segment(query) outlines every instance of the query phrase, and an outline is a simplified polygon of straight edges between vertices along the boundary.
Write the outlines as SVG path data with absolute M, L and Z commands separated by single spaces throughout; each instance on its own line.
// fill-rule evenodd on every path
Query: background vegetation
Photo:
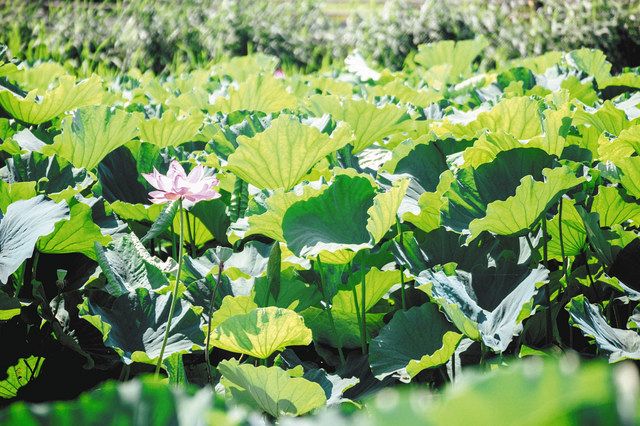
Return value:
M 534 55 L 551 50 L 570 50 L 582 47 L 593 47 L 603 50 L 615 67 L 637 66 L 640 56 L 640 3 L 636 0 L 466 0 L 437 1 L 393 0 L 385 4 L 336 0 L 326 3 L 313 0 L 291 1 L 245 0 L 182 0 L 178 8 L 172 0 L 95 2 L 75 0 L 66 2 L 7 0 L 0 12 L 0 43 L 7 44 L 11 51 L 30 60 L 49 58 L 94 69 L 98 64 L 121 69 L 136 67 L 160 72 L 164 70 L 192 68 L 210 61 L 257 51 L 275 55 L 285 64 L 301 66 L 308 70 L 319 69 L 323 63 L 342 59 L 355 48 L 366 58 L 392 69 L 400 69 L 419 44 L 446 39 L 457 40 L 483 36 L 491 43 L 485 55 L 498 62 L 519 56 Z

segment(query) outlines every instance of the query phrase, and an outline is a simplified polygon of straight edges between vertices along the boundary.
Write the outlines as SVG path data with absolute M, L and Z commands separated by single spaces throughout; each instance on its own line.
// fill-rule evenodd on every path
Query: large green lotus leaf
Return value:
M 71 162 L 74 166 L 91 170 L 97 166 L 108 154 L 137 136 L 140 113 L 130 113 L 104 106 L 79 109 L 73 115 L 64 119 L 61 125 L 62 133 L 54 138 L 54 144 L 43 148 L 43 153 L 50 155 L 57 154 Z
M 563 135 L 566 130 L 570 121 L 568 105 L 558 110 L 554 110 L 548 109 L 543 112 L 544 119 L 542 123 L 544 134 L 536 136 L 526 141 L 521 141 L 510 134 L 502 130 L 495 132 L 481 134 L 479 138 L 475 141 L 472 147 L 468 148 L 464 151 L 464 167 L 468 166 L 476 168 L 485 163 L 493 161 L 500 152 L 506 151 L 518 148 L 537 148 L 549 154 L 558 157 L 562 154 L 565 144 L 565 139 Z
M 188 221 L 185 224 L 186 241 L 190 242 L 194 241 L 196 245 L 201 246 L 215 238 L 217 240 L 226 244 L 227 240 L 226 233 L 230 223 L 227 213 L 227 206 L 229 198 L 225 195 L 222 197 L 217 199 L 201 201 L 189 209 L 185 214 L 185 221 L 188 217 Z M 175 231 L 179 230 L 179 215 L 176 214 L 173 218 L 173 226 Z M 187 228 L 187 224 L 191 227 L 191 231 Z
M 288 372 L 278 367 L 255 366 L 248 364 L 240 364 L 235 359 L 220 361 L 218 368 L 223 377 L 222 384 L 231 392 L 233 399 L 263 411 L 276 418 L 284 415 L 293 416 L 298 416 L 325 405 L 326 401 L 325 392 L 319 384 L 300 377 L 291 377 Z
M 254 300 L 260 302 L 262 306 L 275 306 L 290 309 L 299 312 L 320 302 L 322 296 L 315 284 L 307 284 L 297 277 L 292 267 L 282 271 L 279 291 L 275 297 L 270 290 L 269 281 L 267 277 L 263 277 L 256 279 L 254 289 Z
M 559 157 L 564 149 L 569 128 L 572 118 L 568 103 L 556 110 L 550 109 L 546 109 L 542 114 L 544 118 L 542 122 L 542 128 L 544 135 L 533 138 L 530 142 L 531 146 L 539 148 L 551 155 Z
M 504 131 L 496 131 L 498 132 L 486 133 L 481 134 L 478 139 L 474 142 L 473 146 L 466 149 L 463 154 L 464 158 L 464 167 L 477 167 L 485 163 L 491 162 L 495 158 L 498 153 L 527 146 L 517 139 Z
M 184 111 L 212 109 L 209 101 L 210 99 L 210 93 L 202 87 L 192 86 L 191 89 L 183 92 L 178 95 L 174 94 L 166 99 L 165 104 L 169 107 L 177 110 Z
M 396 160 L 392 159 L 389 163 L 385 164 L 384 168 L 390 168 L 392 162 L 396 164 L 390 171 L 396 174 L 409 174 L 413 180 L 417 182 L 424 191 L 431 192 L 435 191 L 438 185 L 441 173 L 448 169 L 445 155 L 442 151 L 440 145 L 436 142 L 430 142 L 428 143 L 402 144 L 394 149 L 394 157 L 401 157 Z
M 499 132 L 510 135 L 517 140 L 527 140 L 543 133 L 542 121 L 540 117 L 538 101 L 528 97 L 515 97 L 513 98 L 506 98 L 501 101 L 489 111 L 481 110 L 473 120 L 466 119 L 462 121 L 448 117 L 439 125 L 433 124 L 433 130 L 440 138 L 451 137 L 458 139 L 472 139 L 487 131 L 494 133 Z
M 634 123 L 628 119 L 624 111 L 617 108 L 612 102 L 607 100 L 601 107 L 594 111 L 586 111 L 583 107 L 579 107 L 574 114 L 573 125 L 587 124 L 595 128 L 599 134 L 606 132 L 616 136 L 620 135 L 622 131 L 632 126 Z
M 353 137 L 351 130 L 345 125 L 339 125 L 330 136 L 320 132 L 317 128 L 300 123 L 298 118 L 282 115 L 276 119 L 272 121 L 270 127 L 250 138 L 242 136 L 238 137 L 239 147 L 228 158 L 228 169 L 244 180 L 261 189 L 276 189 L 281 188 L 287 191 L 294 187 L 320 159 L 341 148 L 352 141 Z
M 616 162 L 625 158 L 631 157 L 634 153 L 640 153 L 640 125 L 634 125 L 621 131 L 617 138 L 610 139 L 602 134 L 598 141 L 598 153 L 600 161 L 604 162 L 609 161 Z
M 531 175 L 535 180 L 540 180 L 543 176 L 542 172 L 543 168 L 551 167 L 553 163 L 553 158 L 543 151 L 537 148 L 520 148 L 498 153 L 491 162 L 480 165 L 473 170 L 473 177 L 478 194 L 485 205 L 497 200 L 505 200 L 509 197 L 513 196 L 523 177 Z
M 292 191 L 286 192 L 282 190 L 276 190 L 265 202 L 267 210 L 263 213 L 249 216 L 232 225 L 232 233 L 229 237 L 230 241 L 235 241 L 235 239 L 247 237 L 251 235 L 262 235 L 271 238 L 276 241 L 285 241 L 282 229 L 282 220 L 289 207 L 299 201 L 303 201 L 316 196 L 327 188 L 323 187 L 318 188 L 310 185 L 306 185 Z
M 272 244 L 268 244 L 257 241 L 249 241 L 240 252 L 233 253 L 225 262 L 225 274 L 232 278 L 237 276 L 252 277 L 256 277 L 264 275 L 267 270 L 269 260 L 269 256 L 272 249 Z
M 618 86 L 627 87 L 631 88 L 636 89 L 640 88 L 640 75 L 636 74 L 637 73 L 630 71 L 632 72 L 623 72 L 617 75 L 613 76 L 606 80 L 602 83 L 599 83 L 599 88 L 603 89 L 610 86 Z
M 443 225 L 458 232 L 462 232 L 468 228 L 470 222 L 475 219 L 482 218 L 486 213 L 486 204 L 479 193 L 475 180 L 473 169 L 460 169 L 455 176 L 452 171 L 446 171 L 442 174 L 438 192 L 443 194 L 446 202 L 440 213 L 439 222 Z M 429 233 L 430 229 L 420 228 Z
M 450 188 L 455 178 L 454 174 L 448 170 L 441 174 L 439 182 L 434 192 L 427 192 L 423 193 L 419 196 L 417 205 L 419 212 L 415 213 L 410 210 L 402 214 L 402 219 L 413 224 L 417 227 L 425 232 L 429 232 L 439 228 L 441 224 L 441 210 L 445 209 L 448 205 L 448 200 L 444 195 Z
M 102 98 L 102 90 L 100 78 L 95 76 L 75 84 L 75 77 L 69 76 L 61 76 L 58 81 L 58 85 L 50 90 L 33 90 L 23 97 L 0 85 L 0 105 L 12 116 L 21 121 L 32 124 L 40 124 L 48 121 L 72 109 L 98 104 Z
M 560 88 L 568 90 L 569 94 L 569 98 L 577 100 L 588 106 L 593 107 L 599 99 L 597 92 L 594 90 L 594 86 L 591 80 L 581 81 L 576 75 L 569 75 L 560 83 Z
M 218 75 L 226 75 L 232 77 L 234 81 L 241 82 L 258 72 L 263 72 L 271 74 L 274 72 L 279 61 L 276 57 L 260 53 L 253 53 L 250 55 L 233 57 L 218 63 L 213 68 L 214 73 Z
M 607 61 L 605 55 L 602 51 L 595 49 L 582 48 L 578 50 L 573 50 L 566 55 L 567 62 L 581 71 L 591 76 L 593 76 L 599 86 L 606 82 L 611 76 L 611 72 L 612 64 Z
M 12 203 L 20 200 L 24 200 L 32 198 L 36 196 L 36 182 L 18 182 L 8 183 L 3 180 L 0 180 L 0 211 L 6 212 L 8 206 Z
M 372 103 L 362 100 L 341 99 L 335 96 L 314 95 L 308 99 L 309 110 L 318 118 L 329 112 L 334 119 L 348 123 L 355 135 L 355 139 L 353 143 L 353 153 L 357 153 L 377 142 L 381 143 L 385 138 L 413 130 L 414 124 L 405 110 L 389 103 L 380 108 Z
M 239 136 L 252 137 L 266 129 L 271 120 L 271 116 L 263 117 L 260 112 L 237 111 L 229 114 L 217 114 L 213 117 L 214 123 L 205 125 L 201 130 L 202 138 L 209 142 L 209 146 L 221 159 L 227 159 L 230 154 L 234 152 L 238 145 L 237 139 Z
M 562 261 L 564 252 L 564 256 L 578 256 L 582 251 L 586 243 L 587 235 L 583 220 L 576 209 L 574 199 L 563 200 L 562 225 L 562 239 L 563 245 L 560 244 L 560 214 L 555 215 L 552 219 L 547 221 L 547 231 L 550 239 L 547 244 L 549 257 Z
M 214 239 L 214 235 L 204 221 L 194 215 L 193 208 L 189 211 L 185 211 L 184 218 L 184 231 L 185 233 L 184 238 L 186 242 L 191 243 L 199 247 L 201 247 L 210 241 Z M 218 200 L 213 200 L 209 201 L 202 201 L 198 203 L 210 203 L 215 205 L 214 210 L 210 211 L 203 210 L 199 210 L 200 214 L 206 219 L 213 219 L 209 225 L 211 226 L 218 218 L 222 219 L 220 215 L 220 208 L 224 208 Z M 180 219 L 179 214 L 176 214 L 173 219 L 172 223 L 174 232 L 177 234 L 180 229 Z M 212 217 L 206 217 L 210 212 Z M 211 203 L 211 201 L 216 201 L 216 203 Z
M 110 153 L 100 162 L 97 168 L 97 174 L 102 192 L 102 196 L 111 203 L 118 202 L 124 202 L 132 204 L 149 204 L 148 186 L 142 184 L 143 179 L 139 174 L 149 172 L 152 170 L 139 170 L 142 163 L 142 155 L 137 159 L 130 148 L 126 146 L 121 146 Z M 152 146 L 148 144 L 137 144 L 140 146 Z M 158 153 L 154 154 L 157 158 Z
M 400 102 L 405 103 L 409 103 L 416 106 L 427 107 L 431 104 L 438 102 L 444 98 L 444 94 L 434 88 L 422 88 L 417 90 L 411 87 L 405 82 L 403 78 L 396 78 L 391 81 L 383 85 L 377 85 L 372 87 L 371 94 L 374 97 L 393 96 Z M 351 85 L 345 86 L 344 96 L 350 95 L 353 89 Z M 334 92 L 334 94 L 341 94 Z M 348 93 L 346 90 L 348 87 Z
M 289 249 L 298 256 L 315 256 L 324 251 L 333 252 L 345 249 L 357 251 L 370 245 L 371 238 L 366 228 L 369 218 L 367 212 L 373 205 L 375 191 L 368 179 L 363 177 L 350 177 L 346 175 L 338 175 L 331 186 L 321 194 L 305 201 L 300 201 L 289 207 L 284 216 L 282 222 L 283 235 Z
M 95 253 L 100 267 L 107 280 L 105 290 L 112 295 L 117 297 L 131 292 L 138 288 L 144 288 L 148 290 L 158 289 L 170 283 L 165 274 L 169 272 L 175 264 L 170 260 L 163 262 L 149 254 L 135 234 L 131 233 L 118 238 L 111 247 L 103 247 L 99 244 L 95 243 Z
M 220 306 L 212 315 L 211 326 L 212 330 L 214 330 L 221 324 L 231 317 L 244 315 L 258 308 L 258 305 L 254 302 L 250 296 L 236 296 L 228 295 L 224 297 Z
M 635 225 L 640 224 L 640 205 L 634 201 L 626 199 L 616 187 L 599 186 L 597 195 L 593 199 L 591 210 L 592 213 L 599 213 L 600 227 L 610 227 L 614 225 L 623 224 L 630 219 Z
M 397 213 L 401 203 L 405 197 L 410 181 L 407 179 L 401 179 L 394 182 L 392 187 L 387 191 L 376 195 L 373 200 L 373 205 L 367 210 L 368 218 L 366 227 L 369 232 L 374 243 L 379 242 L 387 232 L 397 221 Z
M 616 163 L 621 172 L 620 181 L 625 190 L 635 198 L 640 199 L 640 156 L 634 156 L 618 160 Z
M 392 286 L 401 282 L 401 272 L 397 270 L 382 271 L 375 267 L 369 270 L 365 276 L 365 311 L 369 311 L 390 290 Z M 362 308 L 362 280 L 353 274 L 352 279 L 356 283 L 351 283 L 351 289 L 338 291 L 332 299 L 332 310 L 341 312 L 347 314 L 351 314 L 355 317 L 357 312 L 361 312 Z M 359 310 L 356 311 L 353 290 L 354 288 L 358 299 Z
M 75 400 L 51 402 L 44 404 L 28 404 L 24 402 L 15 403 L 0 413 L 0 422 L 7 425 L 35 425 L 39 424 L 60 425 L 80 424 L 87 425 L 113 425 L 156 426 L 178 425 L 191 426 L 202 424 L 205 418 L 213 424 L 226 426 L 236 424 L 237 420 L 230 419 L 220 408 L 225 407 L 221 396 L 216 397 L 215 405 L 213 394 L 209 388 L 198 390 L 183 386 L 175 386 L 163 379 L 155 379 L 151 376 L 147 375 L 124 382 L 112 380 L 101 384 L 98 388 L 82 394 Z
M 435 272 L 423 271 L 416 279 L 422 288 L 444 311 L 461 332 L 475 340 L 482 340 L 484 344 L 498 353 L 502 353 L 507 348 L 513 337 L 521 332 L 523 320 L 531 314 L 533 297 L 539 285 L 547 281 L 548 271 L 540 266 L 533 271 L 509 264 L 503 264 L 496 267 L 480 270 L 471 274 L 461 271 L 452 276 L 448 276 L 442 271 Z
M 164 113 L 160 118 L 156 117 L 146 120 L 140 121 L 140 140 L 151 143 L 161 148 L 165 148 L 171 146 L 177 146 L 186 142 L 193 140 L 202 124 L 204 118 L 201 112 L 197 112 L 189 113 L 184 116 L 177 115 L 175 111 L 169 110 Z
M 478 39 L 454 41 L 449 40 L 421 45 L 418 48 L 418 52 L 415 56 L 414 61 L 427 69 L 440 65 L 450 64 L 449 77 L 446 82 L 454 83 L 470 73 L 473 62 L 489 44 L 484 38 L 476 38 Z
M 19 268 L 23 261 L 31 256 L 39 238 L 51 233 L 58 222 L 69 218 L 69 210 L 65 202 L 57 203 L 47 199 L 42 195 L 26 200 L 20 200 L 10 204 L 0 222 L 0 283 L 5 284 L 11 274 Z
M 151 205 L 135 203 L 136 204 L 120 201 L 115 201 L 110 203 L 110 206 L 115 214 L 119 217 L 126 220 L 131 220 L 141 222 L 154 222 L 159 216 L 165 206 L 160 204 L 151 204 Z
M 397 238 L 392 249 L 397 263 L 404 266 L 411 274 L 417 276 L 421 271 L 438 266 L 455 263 L 460 270 L 471 270 L 475 267 L 488 267 L 489 255 L 496 245 L 496 241 L 491 237 L 485 240 L 477 239 L 468 245 L 463 244 L 465 236 L 441 227 L 427 233 L 417 232 L 404 232 L 401 246 Z
M 396 373 L 403 379 L 410 379 L 423 370 L 445 364 L 454 353 L 462 337 L 455 328 L 439 311 L 437 305 L 426 303 L 420 306 L 412 308 L 406 311 L 398 311 L 387 325 L 383 327 L 378 336 L 371 341 L 369 359 L 373 372 L 379 380 Z
M 47 193 L 50 198 L 59 197 L 65 198 L 70 196 L 89 186 L 93 181 L 86 171 L 81 169 L 75 168 L 65 160 L 59 157 L 48 157 L 38 152 L 30 152 L 19 156 L 15 156 L 7 162 L 7 170 L 11 176 L 10 181 L 13 180 L 17 182 L 36 181 L 38 189 Z
M 369 412 L 364 423 L 379 426 L 391 424 L 425 424 L 439 426 L 490 425 L 573 425 L 582 423 L 605 424 L 623 424 L 617 396 L 623 388 L 615 389 L 614 370 L 601 361 L 591 361 L 581 365 L 577 358 L 568 356 L 560 359 L 532 357 L 514 361 L 504 368 L 497 368 L 489 374 L 483 371 L 469 372 L 462 382 L 451 385 L 437 398 L 430 398 L 428 391 L 417 388 L 391 391 L 382 398 L 373 399 L 367 406 Z M 633 424 L 637 401 L 633 400 L 624 407 L 630 409 L 625 417 Z M 620 375 L 635 373 L 620 371 Z
M 284 109 L 292 109 L 296 107 L 297 103 L 297 98 L 287 91 L 283 83 L 279 80 L 269 75 L 255 75 L 248 78 L 236 88 L 231 88 L 227 97 L 222 97 L 216 100 L 211 110 L 226 113 L 243 110 L 252 111 L 260 111 L 267 114 L 271 113 L 278 112 Z
M 266 359 L 276 352 L 281 351 L 288 346 L 300 345 L 305 346 L 312 342 L 312 333 L 304 324 L 302 317 L 292 310 L 274 307 L 257 308 L 245 314 L 234 315 L 221 323 L 212 331 L 212 341 L 214 346 L 229 351 L 249 355 L 256 358 Z
M 553 169 L 545 169 L 541 172 L 545 178 L 545 182 L 535 181 L 532 176 L 526 176 L 522 178 L 521 183 L 516 189 L 515 195 L 503 200 L 495 201 L 488 205 L 485 217 L 473 220 L 469 225 L 470 235 L 469 240 L 475 239 L 484 231 L 489 231 L 501 235 L 521 235 L 527 232 L 563 193 L 584 181 L 583 177 L 577 178 L 573 172 L 566 166 Z
M 73 197 L 69 202 L 70 212 L 70 218 L 68 221 L 58 222 L 55 227 L 53 232 L 39 240 L 36 248 L 43 253 L 54 254 L 81 253 L 94 260 L 96 259 L 94 248 L 95 243 L 105 245 L 111 241 L 111 237 L 103 234 L 100 227 L 93 222 L 92 207 L 81 199 Z M 90 202 L 93 200 L 86 200 Z
M 10 72 L 7 76 L 10 80 L 19 84 L 26 90 L 38 89 L 45 91 L 48 89 L 52 82 L 57 81 L 59 78 L 67 75 L 65 68 L 60 64 L 56 62 L 42 62 L 30 67 L 23 67 L 17 68 L 14 72 Z
M 570 323 L 581 330 L 585 336 L 595 339 L 595 341 L 599 349 L 609 354 L 609 362 L 613 363 L 629 359 L 640 360 L 640 334 L 632 330 L 617 329 L 610 326 L 602 314 L 600 309 L 597 305 L 589 303 L 587 299 L 582 294 L 572 299 L 566 308 L 570 315 Z
M 334 327 L 329 317 L 328 311 L 315 307 L 310 307 L 301 312 L 305 320 L 305 324 L 312 330 L 314 342 L 326 343 L 334 347 L 353 348 L 361 348 L 361 341 L 360 337 L 362 329 L 361 325 L 354 313 L 337 310 L 332 310 L 332 315 Z M 367 340 L 378 332 L 384 324 L 383 320 L 384 314 L 376 313 L 368 313 L 366 318 L 367 334 Z
M 104 336 L 105 345 L 114 348 L 120 355 L 125 363 L 140 362 L 152 364 L 159 358 L 169 316 L 171 294 L 150 293 L 146 288 L 139 288 L 134 291 L 115 298 L 104 293 L 94 292 L 80 310 L 81 316 L 95 326 Z M 202 346 L 204 341 L 204 335 L 200 327 L 200 318 L 185 300 L 177 301 L 166 347 L 164 357 L 168 357 L 175 353 L 187 353 Z
M 31 356 L 27 358 L 20 358 L 17 363 L 8 367 L 6 371 L 7 378 L 0 381 L 0 398 L 9 399 L 16 397 L 20 389 L 39 376 L 41 368 L 43 364 L 44 358 L 37 356 Z
M 461 232 L 466 229 L 472 220 L 480 218 L 485 215 L 487 203 L 497 200 L 503 200 L 515 193 L 515 190 L 523 176 L 531 175 L 535 178 L 542 178 L 541 170 L 553 164 L 553 158 L 539 148 L 519 148 L 500 152 L 489 162 L 481 164 L 476 168 L 465 168 L 458 170 L 455 176 L 452 172 L 448 170 L 442 173 L 435 193 L 423 193 L 418 200 L 418 206 L 421 211 L 416 216 L 411 209 L 403 214 L 403 218 L 413 223 L 424 231 L 429 232 L 437 228 L 441 222 L 446 226 Z

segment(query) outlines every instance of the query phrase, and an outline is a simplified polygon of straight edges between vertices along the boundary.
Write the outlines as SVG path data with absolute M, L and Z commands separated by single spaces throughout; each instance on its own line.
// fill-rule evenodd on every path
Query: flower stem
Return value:
M 194 229 L 192 234 L 192 229 L 190 221 L 189 215 L 187 212 L 186 216 L 186 220 L 187 232 L 189 239 L 190 251 L 191 257 L 195 257 L 196 253 L 195 252 L 195 217 L 194 220 Z
M 563 205 L 563 201 L 562 196 L 559 201 L 559 211 L 558 215 L 559 219 L 558 223 L 559 227 L 559 241 L 561 253 L 562 261 L 563 274 L 565 277 L 566 282 L 568 285 L 569 280 L 567 272 L 567 263 L 565 255 L 563 235 L 562 219 Z
M 361 297 L 362 302 L 361 303 L 361 307 L 362 311 L 361 315 L 362 319 L 362 337 L 364 344 L 364 355 L 368 352 L 366 344 L 367 340 L 367 335 L 366 312 L 366 273 L 363 272 L 362 282 Z
M 329 297 L 326 292 L 326 289 L 323 266 L 319 254 L 317 258 L 320 276 L 320 290 L 322 295 L 325 302 L 325 307 L 330 325 L 337 340 L 337 346 L 340 361 L 343 366 L 346 360 L 344 355 L 342 346 L 341 337 L 338 333 L 336 328 L 335 323 L 332 312 L 331 301 Z
M 404 265 L 400 265 L 401 279 L 401 301 L 402 309 L 406 311 L 406 299 L 405 292 L 404 269 Z M 404 248 L 403 241 L 403 236 L 401 228 L 400 222 L 396 217 L 397 232 L 399 237 L 400 246 Z
M 210 339 L 212 330 L 211 329 L 212 317 L 214 309 L 214 304 L 216 295 L 221 282 L 222 273 L 224 268 L 224 262 L 220 262 L 218 274 L 216 284 L 211 296 L 210 300 L 208 320 L 207 335 L 205 349 L 205 358 L 207 369 L 208 378 L 211 385 L 215 390 L 211 369 L 210 358 Z
M 352 292 L 354 299 L 354 303 L 356 314 L 357 319 L 360 330 L 361 349 L 363 354 L 365 353 L 366 349 L 366 341 L 362 332 L 363 327 L 362 322 L 358 300 L 358 298 L 355 286 L 352 288 Z
M 155 372 L 155 377 L 158 378 L 160 373 L 161 368 L 172 321 L 178 294 L 183 258 L 184 236 L 184 213 L 182 204 L 182 200 L 178 200 L 179 204 L 178 208 L 179 212 L 179 220 L 180 226 L 179 243 L 178 266 L 175 284 L 171 294 L 172 299 L 171 300 L 168 321 L 167 319 L 166 329 L 159 357 Z

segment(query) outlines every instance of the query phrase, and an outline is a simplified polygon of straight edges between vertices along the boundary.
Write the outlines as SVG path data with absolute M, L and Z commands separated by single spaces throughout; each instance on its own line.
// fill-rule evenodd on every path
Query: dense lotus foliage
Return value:
M 361 57 L 351 56 L 344 65 L 309 74 L 277 70 L 277 59 L 262 55 L 239 57 L 188 73 L 163 77 L 133 70 L 116 78 L 96 75 L 81 80 L 54 62 L 29 64 L 6 61 L 0 64 L 0 331 L 3 343 L 0 397 L 7 408 L 0 412 L 2 424 L 52 423 L 241 424 L 265 421 L 294 422 L 293 416 L 310 415 L 311 424 L 387 424 L 391 422 L 441 424 L 549 424 L 590 422 L 632 424 L 638 420 L 638 375 L 632 360 L 640 360 L 640 280 L 636 271 L 640 260 L 640 71 L 632 68 L 615 75 L 602 51 L 583 49 L 515 60 L 497 69 L 485 69 L 478 60 L 489 43 L 480 39 L 424 44 L 401 72 L 371 69 Z M 32 405 L 14 400 L 48 401 L 74 398 L 94 388 L 74 401 Z M 148 377 L 158 364 L 162 378 Z

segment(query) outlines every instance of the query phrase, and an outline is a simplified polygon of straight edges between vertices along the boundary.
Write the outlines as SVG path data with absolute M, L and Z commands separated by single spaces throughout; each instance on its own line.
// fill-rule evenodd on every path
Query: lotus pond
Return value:
M 640 421 L 640 383 L 635 360 L 640 359 L 640 233 L 640 70 L 627 68 L 615 73 L 602 51 L 586 49 L 548 53 L 498 64 L 483 60 L 484 39 L 424 44 L 400 72 L 372 68 L 358 55 L 309 75 L 278 67 L 278 59 L 260 54 L 235 58 L 189 72 L 157 76 L 150 72 L 86 74 L 54 62 L 0 62 L 0 360 L 0 424 L 330 424 L 635 424 Z

